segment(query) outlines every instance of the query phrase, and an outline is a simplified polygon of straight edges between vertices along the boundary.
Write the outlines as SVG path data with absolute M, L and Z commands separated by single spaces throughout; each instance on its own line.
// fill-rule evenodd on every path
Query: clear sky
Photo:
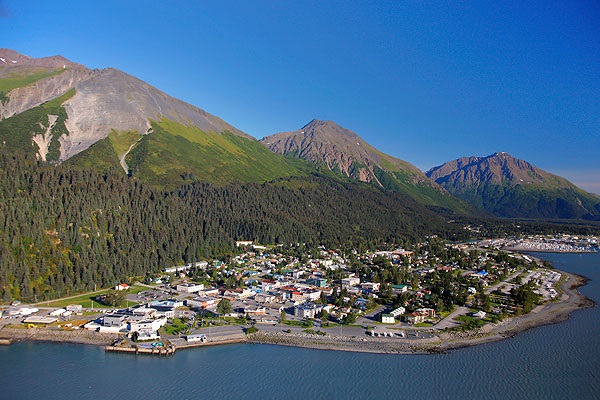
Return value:
M 566 177 L 590 192 L 600 193 L 600 4 L 597 0 L 489 1 L 224 1 L 148 1 L 120 0 L 86 1 L 0 0 L 0 45 L 33 57 L 59 54 L 92 68 L 115 67 L 135 76 L 172 95 L 208 111 L 257 138 L 279 132 L 297 130 L 314 118 L 331 120 L 355 132 L 379 150 L 412 163 L 424 170 L 461 156 L 484 156 L 502 150 L 546 170 Z

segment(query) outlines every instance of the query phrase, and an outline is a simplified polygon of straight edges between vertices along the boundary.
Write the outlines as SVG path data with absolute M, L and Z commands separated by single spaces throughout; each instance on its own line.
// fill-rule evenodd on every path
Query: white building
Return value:
M 349 277 L 348 278 L 344 278 L 341 282 L 343 287 L 351 287 L 356 286 L 360 284 L 360 278 L 356 277 Z
M 176 290 L 181 293 L 195 293 L 204 290 L 204 285 L 191 282 L 183 282 L 185 283 L 178 284 Z
M 389 324 L 393 324 L 396 322 L 394 316 L 391 314 L 382 314 L 381 321 L 383 323 Z
M 391 315 L 395 318 L 406 313 L 406 311 L 405 307 L 398 307 L 390 312 L 390 316 Z

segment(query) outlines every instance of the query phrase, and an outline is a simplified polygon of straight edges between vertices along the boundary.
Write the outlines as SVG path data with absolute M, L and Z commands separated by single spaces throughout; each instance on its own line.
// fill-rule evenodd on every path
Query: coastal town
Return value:
M 167 355 L 184 348 L 238 342 L 271 343 L 344 350 L 405 353 L 436 351 L 452 341 L 459 347 L 467 339 L 474 341 L 498 340 L 493 329 L 540 312 L 541 308 L 556 306 L 573 286 L 565 287 L 568 275 L 553 269 L 551 265 L 529 255 L 516 253 L 515 249 L 534 251 L 597 251 L 598 240 L 594 237 L 583 238 L 559 235 L 551 237 L 534 237 L 515 239 L 492 239 L 469 243 L 447 243 L 435 237 L 406 249 L 398 246 L 372 251 L 344 251 L 322 247 L 310 249 L 302 244 L 271 246 L 264 246 L 248 241 L 238 241 L 239 254 L 223 260 L 198 261 L 166 267 L 160 273 L 131 279 L 112 288 L 59 300 L 33 304 L 14 303 L 1 309 L 0 336 L 6 343 L 23 338 L 88 342 L 107 345 L 106 350 Z

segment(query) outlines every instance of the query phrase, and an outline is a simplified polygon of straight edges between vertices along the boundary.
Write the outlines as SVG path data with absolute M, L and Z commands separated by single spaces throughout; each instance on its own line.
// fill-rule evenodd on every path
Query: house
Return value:
M 471 314 L 473 318 L 484 319 L 486 316 L 487 315 L 486 312 L 480 310 L 476 312 Z
M 124 283 L 122 283 L 114 287 L 114 290 L 119 291 L 125 290 L 129 289 L 129 285 Z
M 254 300 L 260 303 L 269 303 L 274 301 L 276 297 L 276 296 L 265 293 L 259 293 L 257 294 L 256 294 Z
M 405 315 L 405 319 L 407 323 L 416 324 L 425 322 L 426 318 L 431 317 L 435 317 L 436 313 L 435 309 L 427 308 L 420 308 L 411 313 Z
M 415 312 L 408 314 L 405 315 L 405 321 L 411 324 L 416 324 L 421 323 L 425 321 L 425 315 L 419 314 Z
M 351 287 L 356 286 L 360 284 L 360 278 L 356 277 L 349 277 L 341 280 L 341 283 L 343 287 Z
M 393 324 L 396 322 L 394 316 L 391 314 L 381 314 L 381 322 L 384 323 L 389 324 Z
M 392 285 L 393 293 L 406 293 L 408 290 L 408 285 L 404 284 L 399 284 L 401 285 Z
M 436 310 L 431 308 L 420 308 L 416 310 L 415 311 L 415 312 L 423 314 L 427 317 L 435 317 L 436 315 Z
M 405 314 L 406 310 L 405 307 L 398 307 L 390 312 L 390 316 L 391 315 L 395 318 L 401 315 Z
M 326 287 L 327 285 L 327 280 L 322 278 L 310 278 L 306 280 L 306 284 L 318 287 Z
M 319 290 L 308 290 L 304 293 L 304 297 L 309 301 L 315 301 L 319 299 L 321 295 L 321 291 Z
M 365 282 L 360 285 L 363 290 L 376 292 L 379 291 L 380 287 L 380 283 L 372 282 Z

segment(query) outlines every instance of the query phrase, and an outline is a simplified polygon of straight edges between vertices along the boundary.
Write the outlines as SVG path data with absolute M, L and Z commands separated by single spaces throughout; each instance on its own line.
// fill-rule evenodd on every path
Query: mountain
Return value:
M 426 175 L 455 195 L 482 209 L 501 217 L 523 218 L 600 219 L 600 197 L 586 192 L 565 179 L 542 170 L 523 160 L 517 159 L 503 152 L 484 157 L 466 157 L 451 161 L 427 171 Z
M 175 186 L 191 179 L 203 179 L 216 183 L 235 181 L 263 181 L 283 176 L 300 174 L 298 166 L 269 152 L 255 139 L 217 117 L 166 94 L 139 79 L 115 69 L 92 70 L 58 56 L 35 59 L 7 49 L 0 49 L 0 142 L 9 149 L 16 148 L 35 154 L 40 160 L 56 163 L 66 163 L 102 168 L 111 167 L 120 168 L 145 181 L 163 186 L 168 185 Z
M 323 121 L 315 119 L 297 131 L 278 133 L 261 139 L 262 143 L 275 153 L 302 159 L 327 168 L 339 174 L 364 182 L 368 182 L 380 187 L 406 194 L 415 200 L 425 205 L 463 211 L 470 208 L 452 196 L 445 190 L 431 180 L 422 172 L 410 163 L 390 156 L 374 148 L 355 133 L 338 125 L 332 121 Z

